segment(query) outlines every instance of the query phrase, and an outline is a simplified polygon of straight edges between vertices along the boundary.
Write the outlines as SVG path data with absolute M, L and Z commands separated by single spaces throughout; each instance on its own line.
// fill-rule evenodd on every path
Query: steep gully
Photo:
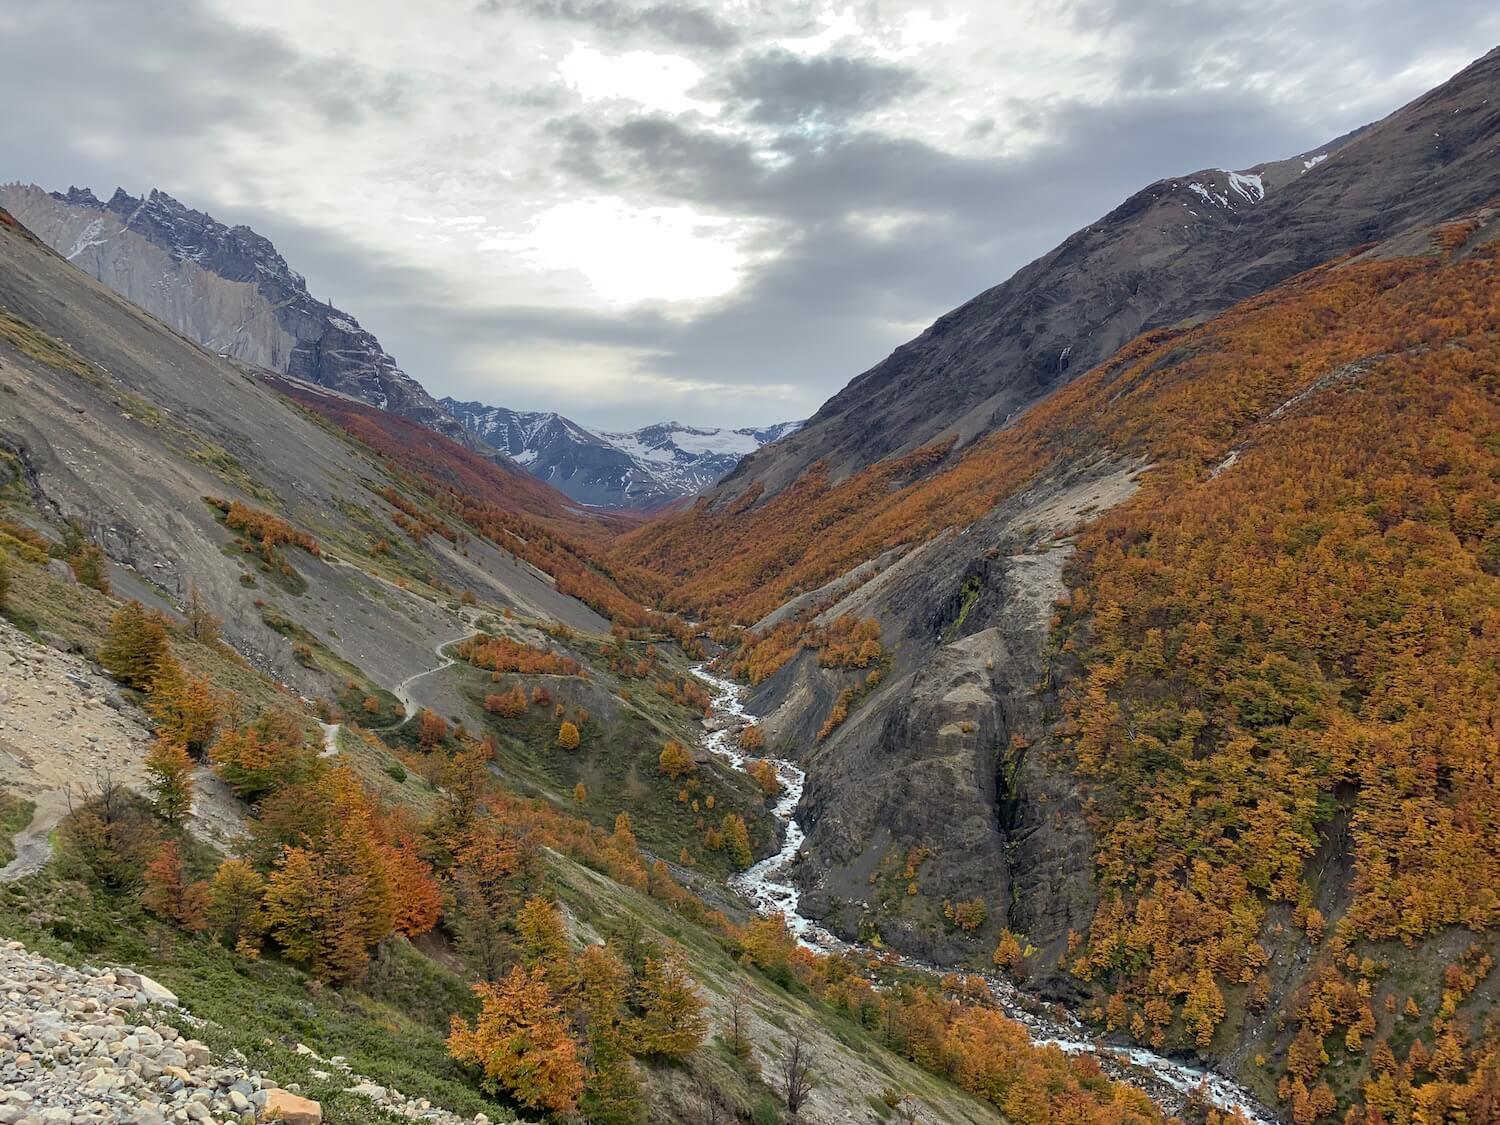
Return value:
M 1221 1109 L 1238 1108 L 1254 1125 L 1272 1125 L 1279 1119 L 1241 1087 L 1222 1076 L 1142 1048 L 1109 1044 L 1090 1037 L 1085 1024 L 1057 1004 L 1038 1000 L 999 975 L 980 973 L 1004 1014 L 1026 1026 L 1037 1044 L 1053 1044 L 1069 1054 L 1094 1054 L 1110 1077 L 1140 1087 L 1170 1111 L 1180 1108 L 1189 1092 L 1202 1087 Z M 805 772 L 786 759 L 772 759 L 783 789 L 772 811 L 784 830 L 781 849 L 731 879 L 730 887 L 748 898 L 762 914 L 781 913 L 799 944 L 824 952 L 859 950 L 890 960 L 891 952 L 845 942 L 800 912 L 800 893 L 789 872 L 806 836 L 794 816 L 804 791 Z M 713 690 L 711 726 L 704 739 L 705 750 L 743 771 L 746 760 L 736 745 L 737 730 L 752 719 L 743 706 L 740 685 L 711 673 L 706 665 L 698 665 L 693 672 Z M 893 959 L 903 966 L 941 975 L 948 970 L 920 960 L 897 955 Z

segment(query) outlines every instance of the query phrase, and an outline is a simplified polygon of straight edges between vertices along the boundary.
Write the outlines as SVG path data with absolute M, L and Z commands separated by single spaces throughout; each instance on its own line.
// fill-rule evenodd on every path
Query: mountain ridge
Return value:
M 120 188 L 103 201 L 89 187 L 49 193 L 34 185 L 0 184 L 0 203 L 61 256 L 214 353 L 330 389 L 425 426 L 478 452 L 499 451 L 576 501 L 602 507 L 654 509 L 702 491 L 731 471 L 740 457 L 765 444 L 766 438 L 720 450 L 672 448 L 667 430 L 697 435 L 787 433 L 790 426 L 703 430 L 668 422 L 624 433 L 607 433 L 546 412 L 518 412 L 431 395 L 417 379 L 405 372 L 353 315 L 311 296 L 305 280 L 269 240 L 244 224 L 229 226 L 156 188 L 137 198 Z M 496 421 L 510 413 L 520 422 Z
M 467 443 L 471 439 L 415 378 L 407 374 L 353 315 L 312 296 L 305 282 L 270 241 L 244 225 L 229 226 L 155 188 L 139 198 L 119 188 L 103 202 L 88 188 L 70 187 L 66 193 L 46 192 L 37 186 L 13 183 L 0 186 L 0 204 L 67 260 L 216 353 L 347 393 Z
M 576 501 L 596 506 L 651 510 L 698 494 L 730 473 L 743 456 L 797 431 L 802 422 L 783 422 L 764 427 L 700 428 L 673 422 L 656 423 L 631 431 L 613 431 L 585 426 L 555 412 L 527 412 L 446 397 L 439 404 L 461 422 L 470 433 Z
M 1500 192 L 1500 169 L 1492 160 L 1500 138 L 1500 80 L 1499 47 L 1388 116 L 1295 157 L 1261 163 L 1247 171 L 1263 180 L 1258 193 L 1246 183 L 1247 174 L 1214 169 L 1156 180 L 1003 281 L 943 316 L 830 398 L 792 439 L 746 459 L 710 496 L 716 502 L 729 502 L 756 486 L 771 496 L 821 460 L 836 478 L 951 436 L 959 448 L 1008 421 L 1054 388 L 1087 370 L 1143 331 L 1211 314 L 1338 253 L 1391 236 L 1401 229 L 1479 206 Z

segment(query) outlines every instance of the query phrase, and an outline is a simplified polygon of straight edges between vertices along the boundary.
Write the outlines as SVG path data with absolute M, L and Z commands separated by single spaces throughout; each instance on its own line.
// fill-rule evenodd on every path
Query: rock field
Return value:
M 0 942 L 0 1125 L 103 1125 L 107 1123 L 224 1125 L 277 1119 L 287 1125 L 322 1125 L 322 1108 L 293 1089 L 281 1089 L 248 1066 L 238 1051 L 216 1060 L 207 1045 L 191 1037 L 191 1029 L 204 1025 L 179 1007 L 175 995 L 157 983 L 128 969 L 67 966 L 33 954 L 18 942 Z M 338 1071 L 347 1076 L 350 1091 L 368 1099 L 394 1117 L 445 1125 L 489 1125 L 486 1116 L 464 1118 L 354 1074 L 340 1058 L 324 1059 L 301 1044 L 298 1049 L 321 1078 Z

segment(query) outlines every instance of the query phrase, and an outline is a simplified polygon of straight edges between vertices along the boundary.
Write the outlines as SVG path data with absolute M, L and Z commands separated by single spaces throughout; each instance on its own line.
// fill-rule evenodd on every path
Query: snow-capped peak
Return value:
M 702 491 L 730 472 L 741 459 L 764 445 L 796 431 L 802 422 L 787 422 L 761 428 L 703 428 L 672 421 L 623 432 L 586 427 L 553 412 L 520 412 L 475 402 L 459 402 L 450 398 L 441 403 L 475 434 L 537 476 L 581 502 L 612 506 L 650 506 Z

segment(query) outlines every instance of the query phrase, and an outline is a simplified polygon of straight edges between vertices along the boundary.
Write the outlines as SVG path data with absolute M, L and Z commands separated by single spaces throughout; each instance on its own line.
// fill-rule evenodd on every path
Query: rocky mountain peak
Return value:
M 139 197 L 118 186 L 105 203 L 86 187 L 71 186 L 66 193 L 48 193 L 31 185 L 11 184 L 0 188 L 0 203 L 59 253 L 192 339 L 223 355 L 324 386 L 418 422 L 474 448 L 479 445 L 380 344 L 351 314 L 311 296 L 304 277 L 293 270 L 271 241 L 245 225 L 230 226 L 156 188 Z
M 798 429 L 802 422 L 785 422 L 762 428 L 723 429 L 694 427 L 674 421 L 654 424 L 624 433 L 589 428 L 554 412 L 524 412 L 447 398 L 439 402 L 481 440 L 576 500 L 600 507 L 652 508 L 702 491 L 730 472 L 743 456 Z

